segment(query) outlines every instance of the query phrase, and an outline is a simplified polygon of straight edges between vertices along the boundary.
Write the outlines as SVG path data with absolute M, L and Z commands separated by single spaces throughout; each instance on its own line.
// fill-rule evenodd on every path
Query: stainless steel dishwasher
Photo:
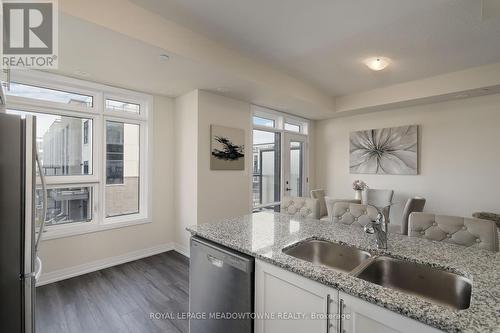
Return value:
M 192 237 L 190 243 L 190 274 L 189 297 L 190 319 L 189 323 L 190 333 L 253 333 L 253 321 L 252 317 L 254 305 L 254 258 L 235 251 L 198 237 Z

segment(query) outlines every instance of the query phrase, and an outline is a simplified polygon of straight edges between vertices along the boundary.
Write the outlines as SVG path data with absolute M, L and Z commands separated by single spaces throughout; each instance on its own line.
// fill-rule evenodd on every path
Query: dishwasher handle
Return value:
M 224 263 L 222 260 L 215 257 L 209 254 L 207 254 L 207 258 L 210 263 L 214 266 L 220 268 L 222 268 Z
M 191 239 L 191 250 L 201 254 L 199 258 L 201 260 L 207 260 L 210 265 L 218 268 L 219 269 L 231 267 L 242 271 L 249 275 L 254 272 L 254 259 L 250 256 L 238 252 L 207 240 L 193 236 Z

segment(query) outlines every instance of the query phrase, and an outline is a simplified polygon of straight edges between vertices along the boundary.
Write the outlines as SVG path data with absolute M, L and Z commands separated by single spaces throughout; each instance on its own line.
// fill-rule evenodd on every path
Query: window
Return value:
M 106 99 L 106 108 L 113 111 L 122 111 L 136 113 L 140 113 L 140 105 L 138 104 L 131 103 L 114 100 L 110 99 Z
M 88 144 L 89 142 L 89 122 L 87 119 L 83 124 L 83 144 Z
M 48 201 L 47 210 L 47 226 L 65 224 L 79 222 L 88 222 L 92 220 L 92 187 L 67 187 L 65 188 L 52 188 L 47 191 L 47 197 Z M 41 192 L 37 194 L 37 200 L 42 200 Z M 37 207 L 42 207 L 40 202 Z
M 148 194 L 149 180 L 147 171 L 148 161 L 148 112 L 153 103 L 151 97 L 144 94 L 69 78 L 47 73 L 27 71 L 13 73 L 15 81 L 7 95 L 19 97 L 7 99 L 9 113 L 36 116 L 36 142 L 43 173 L 46 177 L 48 199 L 47 228 L 42 239 L 48 239 L 102 230 L 150 221 L 149 199 Z M 36 197 L 37 222 L 41 220 L 42 200 L 42 190 L 37 186 Z M 39 82 L 47 83 L 50 88 L 39 86 Z M 84 107 L 65 107 L 65 105 L 77 104 Z M 36 103 L 41 100 L 48 101 L 53 103 Z M 128 102 L 120 102 L 122 97 Z
M 109 121 L 106 123 L 106 157 L 106 217 L 112 217 L 137 213 L 139 209 L 139 149 L 139 125 Z M 122 186 L 115 186 L 118 184 Z
M 290 115 L 286 114 L 259 106 L 252 105 L 253 117 L 253 125 L 257 128 L 266 127 L 273 128 L 279 130 L 283 130 L 302 134 L 307 135 L 309 121 L 305 119 Z
M 43 171 L 46 176 L 64 176 L 87 175 L 92 173 L 92 147 L 85 147 L 85 131 L 85 124 L 86 122 L 88 131 L 92 120 L 83 118 L 22 111 L 9 109 L 7 112 L 13 114 L 30 114 L 36 117 L 36 135 L 37 147 Z M 87 161 L 87 167 L 85 170 L 83 161 Z
M 300 133 L 301 132 L 301 128 L 300 125 L 291 124 L 289 123 L 285 123 L 284 128 L 286 130 Z
M 279 211 L 282 196 L 307 196 L 308 186 L 308 138 L 307 134 L 309 122 L 308 120 L 258 106 L 252 106 L 253 116 L 253 162 L 252 191 L 253 211 L 270 210 Z
M 253 130 L 253 154 L 254 162 L 252 182 L 252 195 L 254 207 L 264 207 L 280 201 L 280 161 L 281 157 L 280 150 L 280 133 L 271 132 L 259 130 Z
M 38 100 L 67 104 L 77 105 L 85 107 L 93 107 L 93 97 L 81 94 L 46 88 L 25 84 L 15 82 L 11 82 L 9 89 L 7 92 L 8 95 L 28 98 Z
M 110 122 L 109 120 L 106 124 L 106 184 L 123 184 L 124 162 L 124 123 Z
M 253 116 L 253 124 L 258 126 L 275 127 L 275 122 L 274 120 L 256 116 Z
M 305 194 L 303 191 L 303 183 L 304 147 L 304 143 L 300 141 L 290 141 L 289 152 L 290 165 L 289 178 L 289 195 L 295 197 L 304 196 Z

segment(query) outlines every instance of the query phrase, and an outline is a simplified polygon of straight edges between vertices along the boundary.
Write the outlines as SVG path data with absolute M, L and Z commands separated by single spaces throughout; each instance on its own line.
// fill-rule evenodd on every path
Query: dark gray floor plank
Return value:
M 136 332 L 147 333 L 151 332 L 180 333 L 188 332 L 188 321 L 184 319 L 177 319 L 177 313 L 188 312 L 188 290 L 189 262 L 187 258 L 175 252 L 172 251 L 51 284 L 37 288 L 36 309 L 36 327 L 38 333 L 46 333 L 69 332 L 73 333 L 88 332 L 104 333 L 109 332 Z M 155 312 L 164 313 L 172 313 L 175 318 L 150 319 L 150 315 Z

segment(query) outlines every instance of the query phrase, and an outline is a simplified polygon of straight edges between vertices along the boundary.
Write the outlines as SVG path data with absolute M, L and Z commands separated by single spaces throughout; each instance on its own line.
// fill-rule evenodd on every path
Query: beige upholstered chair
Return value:
M 367 224 L 373 221 L 377 218 L 378 212 L 376 208 L 371 206 L 353 203 L 343 202 L 336 202 L 333 207 L 333 222 L 336 223 L 342 223 L 342 224 L 359 226 L 361 228 Z
M 394 192 L 393 190 L 375 189 L 368 189 L 363 190 L 363 197 L 362 204 L 374 206 L 380 209 L 384 208 L 383 212 L 388 222 L 389 220 L 390 210 L 390 206 L 392 203 Z
M 494 251 L 498 251 L 499 249 L 497 229 L 495 223 L 491 221 L 478 219 L 448 216 L 443 216 L 425 213 L 411 213 L 409 220 L 409 231 L 408 236 L 413 237 L 425 238 L 430 240 L 448 242 L 469 247 L 473 246 Z
M 319 202 L 317 199 L 302 197 L 286 197 L 282 199 L 281 208 L 281 213 L 289 215 L 296 217 L 318 219 L 319 217 Z
M 401 234 L 404 235 L 408 235 L 408 230 L 409 218 L 412 213 L 417 212 L 423 212 L 424 207 L 425 207 L 426 200 L 425 198 L 417 197 L 413 197 L 415 198 L 410 198 L 406 203 L 403 213 L 401 228 Z
M 315 190 L 311 190 L 311 198 L 316 199 L 318 200 L 319 206 L 319 219 L 323 219 L 328 217 L 327 209 L 325 199 L 325 191 L 322 189 L 317 189 Z
M 345 203 L 349 204 L 350 203 L 357 204 L 361 204 L 361 200 L 357 199 L 336 199 L 329 197 L 325 197 L 325 202 L 327 210 L 327 215 L 329 215 L 325 218 L 322 218 L 322 220 L 334 221 L 334 207 L 336 203 Z
M 401 225 L 389 224 L 389 232 L 396 233 L 404 235 L 408 235 L 408 229 L 409 217 L 411 213 L 416 212 L 422 212 L 424 208 L 426 202 L 425 198 L 418 197 L 414 197 L 407 200 L 406 204 L 404 208 L 402 216 Z

